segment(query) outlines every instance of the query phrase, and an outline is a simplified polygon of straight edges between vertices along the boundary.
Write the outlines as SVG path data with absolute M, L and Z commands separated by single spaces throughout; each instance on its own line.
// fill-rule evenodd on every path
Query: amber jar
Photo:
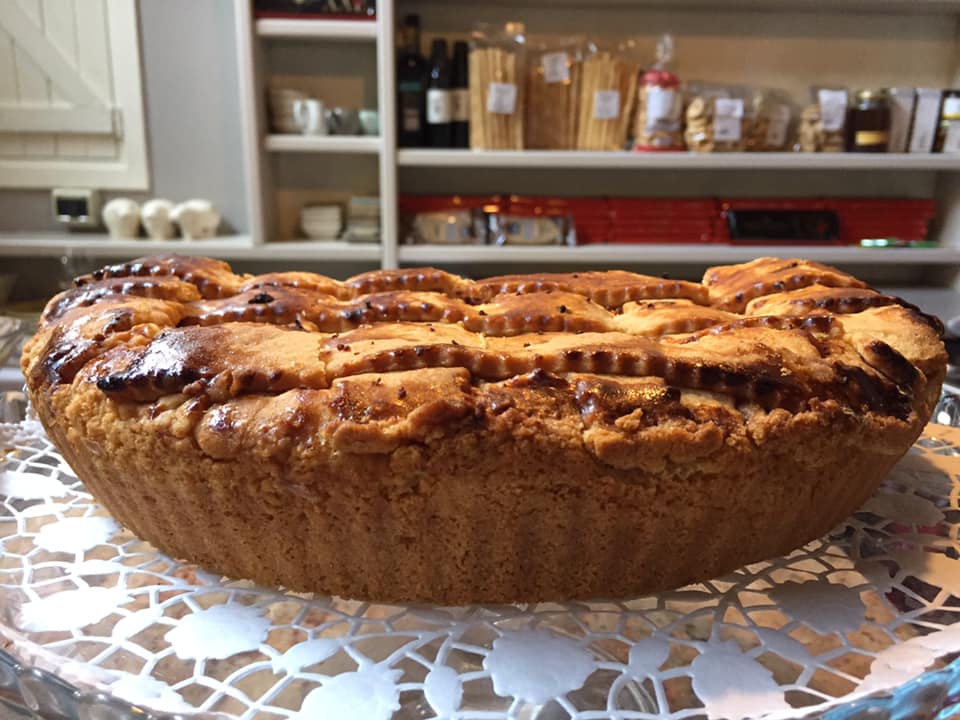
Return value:
M 886 90 L 861 90 L 856 95 L 855 101 L 848 110 L 846 129 L 846 151 L 851 152 L 887 152 L 890 126 L 890 111 L 889 96 Z

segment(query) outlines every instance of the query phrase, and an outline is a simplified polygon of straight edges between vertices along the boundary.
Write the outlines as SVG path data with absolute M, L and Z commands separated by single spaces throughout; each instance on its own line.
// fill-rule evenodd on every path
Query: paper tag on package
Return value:
M 510 83 L 502 83 L 490 82 L 489 87 L 487 107 L 487 111 L 491 113 L 511 115 L 515 112 L 517 97 L 517 85 Z
M 735 142 L 741 140 L 741 120 L 743 116 L 743 100 L 738 98 L 716 98 L 714 112 L 714 141 Z
M 619 118 L 620 113 L 620 93 L 616 90 L 597 90 L 594 96 L 594 118 L 603 120 Z
M 646 89 L 646 129 L 650 131 L 657 127 L 664 121 L 672 121 L 680 108 L 680 103 L 676 102 L 677 92 L 671 88 L 664 88 L 657 86 L 651 86 Z
M 768 117 L 768 124 L 765 142 L 768 147 L 779 148 L 785 144 L 786 140 L 787 131 L 790 119 L 790 107 L 784 104 L 780 104 L 772 107 Z
M 818 101 L 820 108 L 822 129 L 829 132 L 841 131 L 844 125 L 848 103 L 847 91 L 843 90 L 837 90 L 819 89 L 818 94 Z
M 569 59 L 566 52 L 553 52 L 542 55 L 542 64 L 544 72 L 544 79 L 546 83 L 550 84 L 567 82 L 570 78 Z

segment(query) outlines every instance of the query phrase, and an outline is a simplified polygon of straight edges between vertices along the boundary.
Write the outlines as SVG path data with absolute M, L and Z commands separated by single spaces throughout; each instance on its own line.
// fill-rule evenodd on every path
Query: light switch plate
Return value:
M 51 194 L 53 214 L 56 221 L 70 228 L 92 228 L 97 227 L 101 224 L 100 211 L 100 194 L 98 190 L 89 189 L 55 188 Z

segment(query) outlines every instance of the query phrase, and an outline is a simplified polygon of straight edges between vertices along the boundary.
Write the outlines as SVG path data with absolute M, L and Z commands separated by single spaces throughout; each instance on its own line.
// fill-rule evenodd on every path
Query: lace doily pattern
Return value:
M 125 531 L 94 502 L 34 421 L 0 426 L 0 643 L 25 665 L 0 657 L 0 702 L 75 718 L 81 707 L 101 707 L 101 717 L 122 718 L 136 704 L 159 716 L 278 718 L 390 718 L 627 720 L 653 717 L 782 718 L 814 713 L 834 719 L 917 716 L 945 720 L 960 713 L 960 660 L 960 599 L 960 431 L 932 425 L 874 496 L 837 531 L 782 558 L 751 565 L 718 580 L 629 601 L 458 608 L 383 606 L 269 590 L 215 576 L 171 560 Z

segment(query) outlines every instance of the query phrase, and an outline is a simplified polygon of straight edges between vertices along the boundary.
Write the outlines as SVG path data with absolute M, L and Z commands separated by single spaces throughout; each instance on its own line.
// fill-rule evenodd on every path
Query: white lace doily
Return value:
M 219 713 L 244 718 L 363 719 L 406 718 L 584 720 L 650 718 L 794 716 L 899 685 L 954 658 L 960 647 L 960 431 L 933 425 L 866 504 L 833 534 L 780 559 L 757 563 L 718 580 L 631 601 L 458 608 L 388 606 L 278 592 L 220 578 L 171 560 L 119 527 L 86 492 L 35 422 L 0 426 L 0 631 L 19 660 L 53 671 L 66 680 L 158 711 Z

